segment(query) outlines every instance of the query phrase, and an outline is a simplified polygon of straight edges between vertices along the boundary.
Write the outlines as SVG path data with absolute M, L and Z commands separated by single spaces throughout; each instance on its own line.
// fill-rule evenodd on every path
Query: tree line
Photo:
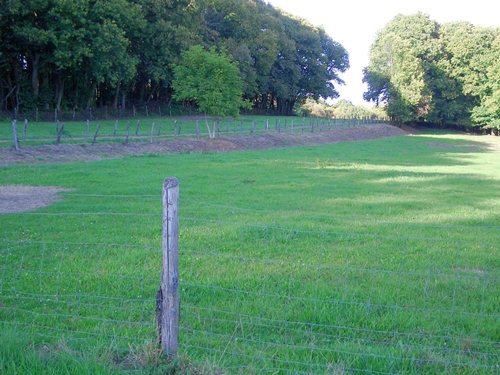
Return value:
M 324 30 L 274 8 L 262 0 L 5 0 L 0 2 L 0 110 L 81 110 L 89 108 L 126 108 L 151 102 L 169 104 L 175 99 L 172 84 L 175 66 L 179 63 L 183 52 L 198 44 L 207 50 L 214 49 L 231 57 L 238 67 L 242 82 L 243 97 L 255 110 L 269 113 L 290 114 L 296 102 L 309 98 L 338 97 L 335 85 L 343 83 L 338 75 L 349 67 L 348 55 L 344 47 L 326 34 Z
M 387 24 L 380 32 L 371 47 L 369 64 L 364 71 L 364 81 L 369 87 L 363 98 L 386 107 L 389 116 L 397 122 L 424 122 L 445 125 L 478 126 L 485 128 L 500 130 L 500 29 L 480 27 L 464 22 L 440 24 L 421 13 L 413 15 L 399 15 Z
M 296 110 L 296 114 L 302 116 L 307 116 L 325 118 L 330 118 L 349 119 L 353 118 L 362 119 L 383 120 L 387 120 L 387 116 L 385 112 L 382 108 L 371 108 L 360 105 L 355 105 L 350 101 L 343 99 L 340 100 L 335 103 L 328 103 L 323 100 L 315 100 L 311 98 L 307 98 Z

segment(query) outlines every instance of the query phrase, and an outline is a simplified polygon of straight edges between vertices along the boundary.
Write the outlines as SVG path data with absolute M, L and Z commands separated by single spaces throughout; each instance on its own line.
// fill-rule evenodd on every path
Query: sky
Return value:
M 392 18 L 399 14 L 413 14 L 419 11 L 426 13 L 433 19 L 440 23 L 456 21 L 467 21 L 479 26 L 500 27 L 500 6 L 496 0 L 458 0 L 454 1 L 442 0 L 420 0 L 416 1 L 402 0 L 346 0 L 342 1 L 320 0 L 267 0 L 274 6 L 294 15 L 304 18 L 314 25 L 323 26 L 326 32 L 335 40 L 341 43 L 348 50 L 351 68 L 341 76 L 347 84 L 337 87 L 340 94 L 340 98 L 349 100 L 356 104 L 369 104 L 363 101 L 362 95 L 366 88 L 362 81 L 362 69 L 368 65 L 370 46 L 375 39 L 378 31 L 382 29 Z

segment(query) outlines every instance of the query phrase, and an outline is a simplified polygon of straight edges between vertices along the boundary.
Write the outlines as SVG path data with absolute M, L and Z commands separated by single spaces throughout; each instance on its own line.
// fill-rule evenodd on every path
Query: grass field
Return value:
M 312 147 L 239 152 L 132 157 L 97 162 L 6 167 L 0 169 L 0 184 L 47 185 L 72 188 L 59 203 L 30 213 L 0 215 L 0 373 L 164 373 L 174 366 L 188 373 L 351 373 L 498 373 L 500 332 L 500 145 L 499 138 L 433 133 Z M 155 293 L 159 286 L 161 259 L 161 185 L 165 176 L 177 176 L 181 184 L 180 221 L 181 361 L 172 365 L 161 359 L 155 346 Z

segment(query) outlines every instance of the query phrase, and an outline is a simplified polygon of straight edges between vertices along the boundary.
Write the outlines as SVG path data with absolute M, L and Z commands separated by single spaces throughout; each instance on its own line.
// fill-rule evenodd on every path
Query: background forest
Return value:
M 413 15 L 400 15 L 394 18 L 378 35 L 371 48 L 370 63 L 364 72 L 364 80 L 368 85 L 368 91 L 364 94 L 365 99 L 385 106 L 389 117 L 398 122 L 409 122 L 413 121 L 437 124 L 473 125 L 500 130 L 500 29 L 478 27 L 466 22 L 449 23 L 441 25 L 422 13 Z
M 21 111 L 85 110 L 104 107 L 125 109 L 150 103 L 170 104 L 173 97 L 172 83 L 174 67 L 181 57 L 181 52 L 195 45 L 216 49 L 231 56 L 238 65 L 243 82 L 243 97 L 250 101 L 256 111 L 283 114 L 290 114 L 296 102 L 305 98 L 338 97 L 334 84 L 342 82 L 338 75 L 349 67 L 348 55 L 345 49 L 325 33 L 323 29 L 314 27 L 305 21 L 285 14 L 260 0 L 65 0 L 7 0 L 0 2 L 0 97 L 2 110 L 12 111 L 16 108 Z

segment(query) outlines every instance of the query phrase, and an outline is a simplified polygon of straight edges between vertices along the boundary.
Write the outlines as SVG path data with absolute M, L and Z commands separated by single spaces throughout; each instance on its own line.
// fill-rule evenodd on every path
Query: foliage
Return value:
M 240 108 L 249 106 L 242 98 L 242 91 L 243 83 L 237 65 L 232 61 L 230 57 L 222 53 L 217 53 L 214 48 L 208 51 L 204 50 L 202 46 L 193 46 L 182 54 L 181 61 L 174 68 L 174 79 L 172 83 L 174 91 L 174 98 L 181 101 L 186 100 L 195 102 L 202 113 L 222 117 L 231 116 L 235 117 L 238 116 Z
M 344 48 L 325 33 L 323 29 L 315 27 L 303 20 L 284 14 L 262 0 L 112 0 L 108 1 L 46 0 L 7 0 L 0 2 L 0 73 L 0 97 L 2 110 L 10 110 L 19 105 L 21 110 L 36 108 L 45 109 L 67 109 L 111 106 L 125 108 L 131 104 L 142 104 L 152 101 L 169 104 L 173 98 L 173 66 L 179 63 L 182 52 L 196 45 L 224 50 L 238 63 L 239 73 L 243 80 L 242 90 L 246 99 L 251 101 L 257 110 L 290 114 L 295 103 L 309 97 L 334 97 L 338 95 L 334 85 L 342 83 L 338 75 L 349 67 L 348 55 Z
M 385 111 L 381 108 L 370 108 L 360 105 L 355 105 L 351 102 L 346 100 L 340 100 L 333 104 L 329 104 L 321 100 L 307 99 L 296 111 L 298 115 L 303 116 L 323 117 L 332 118 L 342 118 L 340 119 L 352 118 L 387 119 Z
M 386 105 L 388 114 L 394 119 L 401 122 L 420 121 L 441 124 L 469 124 L 473 120 L 475 124 L 485 127 L 494 127 L 497 120 L 494 109 L 495 75 L 499 52 L 493 46 L 495 39 L 500 36 L 500 29 L 482 28 L 463 22 L 440 25 L 423 13 L 408 16 L 398 15 L 381 30 L 371 48 L 369 66 L 364 69 L 364 81 L 369 86 L 363 97 L 367 100 Z

